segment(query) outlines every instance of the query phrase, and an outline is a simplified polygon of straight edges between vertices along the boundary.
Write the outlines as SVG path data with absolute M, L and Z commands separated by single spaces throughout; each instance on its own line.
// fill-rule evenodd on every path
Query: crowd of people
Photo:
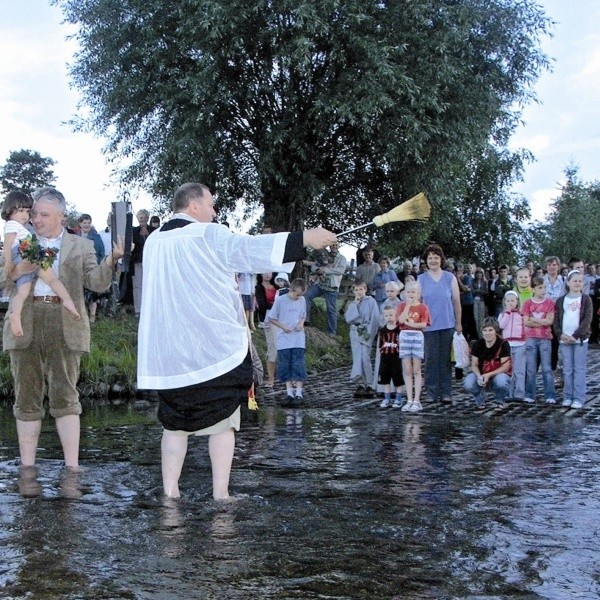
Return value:
M 378 256 L 375 248 L 366 246 L 354 272 L 353 299 L 345 309 L 345 318 L 349 325 L 352 365 L 350 379 L 356 386 L 355 397 L 375 397 L 377 392 L 383 395 L 381 408 L 393 407 L 408 411 L 422 410 L 421 393 L 423 387 L 430 402 L 452 403 L 452 379 L 464 380 L 464 388 L 474 396 L 476 407 L 484 407 L 487 391 L 493 391 L 496 404 L 500 409 L 509 398 L 527 403 L 535 402 L 538 392 L 536 385 L 537 374 L 541 371 L 543 400 L 549 405 L 558 402 L 557 391 L 562 389 L 562 406 L 581 409 L 586 401 L 585 375 L 588 345 L 598 342 L 600 283 L 596 265 L 575 257 L 564 263 L 556 256 L 547 257 L 542 267 L 529 262 L 522 267 L 503 265 L 486 269 L 472 262 L 465 266 L 446 258 L 440 246 L 434 243 L 427 247 L 420 260 L 404 261 L 401 272 L 395 273 L 387 256 Z M 465 378 L 463 368 L 452 368 L 453 343 L 458 336 L 469 346 L 470 371 Z M 308 313 L 311 299 L 319 295 L 321 283 L 317 278 L 308 289 L 306 296 Z M 317 261 L 308 263 L 313 273 L 324 274 L 323 264 L 330 262 L 322 257 Z M 337 283 L 328 293 L 339 293 L 339 279 Z M 334 312 L 328 306 L 328 316 Z

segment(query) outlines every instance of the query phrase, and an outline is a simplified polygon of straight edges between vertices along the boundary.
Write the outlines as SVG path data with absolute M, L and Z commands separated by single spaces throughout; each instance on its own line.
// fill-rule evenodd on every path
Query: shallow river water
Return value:
M 160 492 L 159 429 L 152 412 L 121 406 L 88 407 L 82 437 L 82 471 L 76 480 L 62 469 L 57 437 L 51 422 L 44 422 L 36 480 L 20 478 L 13 421 L 9 406 L 0 408 L 0 597 L 15 599 L 128 598 L 132 599 L 209 598 L 223 599 L 354 598 L 521 598 L 600 598 L 599 535 L 600 423 L 573 411 L 542 407 L 521 411 L 475 413 L 472 409 L 437 410 L 415 415 L 377 409 L 377 402 L 341 398 L 310 401 L 304 410 L 279 409 L 272 400 L 263 401 L 259 418 L 244 424 L 238 438 L 231 488 L 237 499 L 223 504 L 211 501 L 206 439 L 193 440 L 181 480 L 183 499 L 165 503 Z

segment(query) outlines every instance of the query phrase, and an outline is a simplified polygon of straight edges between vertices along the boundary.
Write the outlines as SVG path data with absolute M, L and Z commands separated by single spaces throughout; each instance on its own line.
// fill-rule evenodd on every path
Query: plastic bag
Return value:
M 470 355 L 469 346 L 467 341 L 462 333 L 454 332 L 453 339 L 453 349 L 456 368 L 467 368 L 470 364 Z

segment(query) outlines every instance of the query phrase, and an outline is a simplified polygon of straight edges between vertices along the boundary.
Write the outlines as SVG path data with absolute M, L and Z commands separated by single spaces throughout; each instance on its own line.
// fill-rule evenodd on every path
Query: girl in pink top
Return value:
M 526 365 L 525 340 L 523 318 L 519 311 L 519 295 L 514 291 L 510 290 L 505 293 L 503 300 L 503 305 L 504 311 L 499 315 L 498 319 L 499 325 L 502 331 L 502 338 L 509 343 L 511 351 L 512 372 L 510 392 L 509 393 L 512 398 L 523 400 L 525 396 L 525 383 Z
M 535 401 L 536 395 L 536 376 L 538 360 L 542 370 L 544 397 L 547 404 L 553 404 L 557 401 L 553 374 L 551 368 L 551 347 L 552 333 L 551 329 L 554 321 L 555 307 L 554 301 L 546 296 L 546 285 L 543 278 L 537 276 L 532 278 L 533 297 L 525 302 L 521 310 L 525 327 L 526 349 L 526 364 L 525 401 L 531 403 Z

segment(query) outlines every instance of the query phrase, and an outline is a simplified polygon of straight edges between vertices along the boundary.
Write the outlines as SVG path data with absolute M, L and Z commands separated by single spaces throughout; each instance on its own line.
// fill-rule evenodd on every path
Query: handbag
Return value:
M 500 368 L 503 364 L 499 356 L 502 346 L 500 346 L 491 360 L 483 360 L 482 370 L 482 374 L 490 373 Z M 509 357 L 509 368 L 506 374 L 510 376 L 512 373 L 512 367 L 511 360 Z

